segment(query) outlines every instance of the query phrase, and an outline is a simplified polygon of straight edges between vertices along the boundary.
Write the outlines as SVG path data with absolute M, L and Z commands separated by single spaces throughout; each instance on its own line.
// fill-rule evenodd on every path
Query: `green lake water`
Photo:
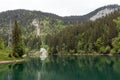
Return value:
M 46 59 L 47 60 L 41 61 L 40 58 L 34 59 L 28 59 L 28 60 L 24 62 L 14 63 L 4 64 L 0 64 L 0 80 L 120 80 L 120 57 L 100 56 L 59 56 L 61 57 L 55 56 L 51 56 Z

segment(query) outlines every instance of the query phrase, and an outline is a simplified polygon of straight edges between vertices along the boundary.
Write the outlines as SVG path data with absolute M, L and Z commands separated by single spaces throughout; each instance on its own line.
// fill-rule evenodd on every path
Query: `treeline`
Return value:
M 84 23 L 82 23 L 78 25 L 65 28 L 64 30 L 55 35 L 50 35 L 49 33 L 46 37 L 46 43 L 49 47 L 49 51 L 54 54 L 59 53 L 63 54 L 66 53 L 98 53 L 103 54 L 116 53 L 120 53 L 120 35 L 119 37 L 120 29 L 120 18 L 118 18 L 120 15 L 120 11 L 117 11 L 111 14 L 96 20 L 97 21 L 91 21 Z
M 45 44 L 45 37 L 48 33 L 52 35 L 59 33 L 61 31 L 66 27 L 68 26 L 66 25 L 65 24 L 64 26 L 63 21 L 57 19 L 53 24 L 53 22 L 49 17 L 45 17 L 40 23 L 40 36 L 36 36 L 36 31 L 34 26 L 32 25 L 31 25 L 28 27 L 24 26 L 26 27 L 21 26 L 21 24 L 19 23 L 18 24 L 21 31 L 22 39 L 26 53 L 27 52 L 35 50 L 36 52 L 36 50 L 40 50 L 41 47 L 46 47 L 44 48 L 48 47 L 47 48 L 49 47 Z M 0 50 L 4 50 L 4 52 L 6 48 L 12 52 L 11 46 L 8 46 L 8 40 L 9 34 L 9 30 L 5 30 L 5 31 L 4 33 L 3 28 L 1 28 L 0 33 Z M 14 25 L 13 23 L 12 28 Z M 17 21 L 19 22 L 19 20 Z
M 82 23 L 76 24 L 77 25 L 66 27 L 68 26 L 64 25 L 64 22 L 58 19 L 54 20 L 56 21 L 54 22 L 49 18 L 45 18 L 40 22 L 40 26 L 41 32 L 40 37 L 36 37 L 35 34 L 35 29 L 33 25 L 26 27 L 21 27 L 21 24 L 19 23 L 21 31 L 24 46 L 27 51 L 35 50 L 39 50 L 42 46 L 43 47 L 48 49 L 50 53 L 54 54 L 59 53 L 67 54 L 68 53 L 98 53 L 103 54 L 116 53 L 120 53 L 120 15 L 120 10 L 119 10 L 112 13 L 111 14 L 96 20 L 97 21 L 90 21 Z M 0 35 L 0 50 L 5 50 L 3 49 L 7 47 L 8 39 L 8 34 L 6 31 L 5 33 L 2 27 L 0 31 L 1 32 L 3 33 Z M 3 34 L 4 33 L 4 36 Z

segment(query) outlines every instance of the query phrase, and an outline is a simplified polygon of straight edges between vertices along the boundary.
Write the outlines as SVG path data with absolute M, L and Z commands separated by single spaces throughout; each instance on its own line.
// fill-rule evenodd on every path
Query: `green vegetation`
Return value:
M 0 52 L 2 56 L 3 54 L 8 57 L 8 55 L 9 53 L 10 55 L 9 56 L 20 57 L 25 53 L 29 53 L 31 51 L 39 51 L 41 47 L 47 49 L 50 54 L 93 54 L 120 54 L 120 14 L 120 10 L 118 10 L 104 17 L 98 19 L 94 21 L 78 22 L 71 24 L 65 24 L 64 20 L 56 18 L 52 19 L 52 17 L 45 17 L 47 16 L 37 17 L 37 18 L 34 16 L 33 18 L 26 20 L 26 17 L 25 20 L 28 22 L 24 23 L 25 22 L 21 23 L 23 21 L 19 20 L 18 19 L 19 26 L 19 28 L 17 23 L 15 20 L 15 26 L 13 27 L 12 44 L 13 44 L 12 47 L 7 48 L 8 42 L 8 27 L 7 23 L 3 25 L 3 24 L 0 25 L 5 27 L 1 27 L 0 32 Z M 34 19 L 36 19 L 39 21 L 40 32 L 40 36 L 36 37 L 35 26 L 31 25 L 31 24 Z M 28 17 L 30 17 L 30 12 L 29 15 Z M 6 51 L 10 51 L 11 52 L 6 52 Z M 24 21 L 24 17 L 23 20 Z M 28 23 L 29 21 L 29 25 Z
M 6 47 L 5 42 L 6 41 L 2 38 L 0 38 L 0 60 L 13 60 L 15 58 L 12 58 L 8 57 L 9 53 L 11 53 L 12 50 L 8 47 Z
M 113 13 L 102 18 L 98 19 L 95 21 L 90 21 L 85 23 L 81 23 L 81 24 L 75 26 L 67 27 L 61 31 L 57 34 L 53 35 L 47 35 L 46 38 L 46 45 L 47 43 L 50 49 L 48 50 L 53 54 L 65 54 L 67 52 L 69 54 L 76 54 L 74 53 L 81 54 L 113 54 L 119 54 L 120 52 L 120 20 L 119 15 L 120 17 L 120 11 L 117 11 Z M 47 40 L 48 39 L 50 40 Z
M 0 61 L 3 60 L 15 60 L 17 58 L 13 57 L 12 58 L 7 56 L 11 53 L 12 53 L 12 49 L 8 47 L 3 48 L 5 49 L 0 49 Z
M 5 47 L 5 43 L 3 39 L 1 37 L 0 40 L 0 49 L 4 49 Z
M 112 39 L 112 43 L 113 49 L 112 47 L 111 53 L 120 53 L 120 17 L 119 17 L 115 20 L 114 21 L 116 24 L 116 28 L 118 35 L 114 38 Z
M 18 26 L 17 21 L 15 21 L 15 23 L 12 33 L 12 47 L 7 47 L 7 45 L 5 45 L 5 42 L 1 37 L 0 42 L 0 60 L 12 60 L 16 58 L 14 57 L 23 57 L 21 56 L 25 53 L 24 50 L 22 38 L 21 32 Z M 9 58 L 8 56 L 9 54 Z
M 12 33 L 12 42 L 13 52 L 12 53 L 14 54 L 10 54 L 11 56 L 18 57 L 22 57 L 22 56 L 25 52 L 24 53 L 24 48 L 22 38 L 21 31 L 18 26 L 17 21 L 15 21 L 15 23 Z

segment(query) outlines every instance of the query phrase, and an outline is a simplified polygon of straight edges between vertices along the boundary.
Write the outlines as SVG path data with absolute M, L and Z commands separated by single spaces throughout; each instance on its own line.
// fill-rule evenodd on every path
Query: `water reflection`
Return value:
M 120 58 L 118 57 L 99 56 L 59 56 L 53 56 L 51 57 L 47 57 L 49 58 L 44 61 L 39 60 L 41 59 L 30 59 L 27 61 L 19 63 L 5 64 L 0 65 L 0 80 L 120 80 Z

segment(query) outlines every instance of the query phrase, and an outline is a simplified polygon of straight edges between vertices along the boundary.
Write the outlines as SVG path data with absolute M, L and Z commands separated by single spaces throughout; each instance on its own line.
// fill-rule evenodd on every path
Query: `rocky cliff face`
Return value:
M 32 24 L 35 28 L 35 33 L 36 37 L 39 37 L 40 35 L 40 25 L 39 21 L 40 20 L 34 19 L 32 23 Z
M 95 21 L 97 19 L 107 15 L 119 9 L 117 8 L 105 8 L 105 9 L 98 11 L 95 15 L 90 18 L 90 20 Z

